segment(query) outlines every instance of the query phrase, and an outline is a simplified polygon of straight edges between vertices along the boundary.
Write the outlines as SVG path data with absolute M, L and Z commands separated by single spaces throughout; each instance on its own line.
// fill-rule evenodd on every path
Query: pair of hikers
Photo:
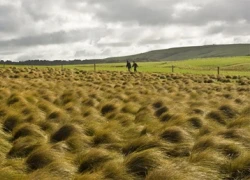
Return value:
M 136 62 L 134 60 L 132 65 L 131 67 L 131 64 L 128 60 L 127 63 L 126 68 L 127 66 L 129 73 L 132 66 L 134 69 L 134 72 L 137 72 L 137 68 L 138 66 Z

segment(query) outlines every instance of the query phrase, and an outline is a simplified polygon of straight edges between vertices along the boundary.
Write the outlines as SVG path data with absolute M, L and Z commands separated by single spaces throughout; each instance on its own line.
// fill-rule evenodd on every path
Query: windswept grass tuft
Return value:
M 8 115 L 4 121 L 3 126 L 3 130 L 9 132 L 13 131 L 13 130 L 16 126 L 22 122 L 22 121 L 19 115 L 17 114 L 11 114 L 9 115 Z
M 145 178 L 147 176 L 148 172 L 160 166 L 163 159 L 163 156 L 161 152 L 150 149 L 152 150 L 147 150 L 135 153 L 132 153 L 128 156 L 126 158 L 124 162 L 125 164 L 128 169 L 128 171 L 137 176 L 141 178 Z
M 114 111 L 118 108 L 113 104 L 107 103 L 109 104 L 106 104 L 101 107 L 101 111 L 102 115 L 105 115 Z
M 162 132 L 160 133 L 160 137 L 163 139 L 172 143 L 180 143 L 185 141 L 188 135 L 184 130 L 179 127 L 175 126 L 167 128 Z
M 26 160 L 26 164 L 31 171 L 46 167 L 48 165 L 53 162 L 59 158 L 57 154 L 52 150 L 49 147 L 43 146 L 34 151 L 30 154 L 29 155 Z
M 78 128 L 71 124 L 68 124 L 64 125 L 59 129 L 51 136 L 51 140 L 55 142 L 61 141 L 65 140 L 71 136 L 73 136 L 75 134 L 79 134 L 80 132 L 80 130 Z
M 20 138 L 13 142 L 13 146 L 8 153 L 7 157 L 15 157 L 13 158 L 20 157 L 25 157 L 31 153 L 31 152 L 39 147 L 43 144 L 45 143 L 45 141 L 38 139 L 40 140 L 30 137 L 22 137 L 24 138 Z
M 126 155 L 130 154 L 130 153 L 143 151 L 149 149 L 156 148 L 160 148 L 162 146 L 159 140 L 155 138 L 152 138 L 143 136 L 139 138 L 127 143 L 122 149 L 122 152 Z
M 78 156 L 76 160 L 79 165 L 78 170 L 79 173 L 84 173 L 88 171 L 92 172 L 93 171 L 97 169 L 104 163 L 116 157 L 112 157 L 110 153 L 103 149 L 98 149 L 92 148 L 94 149 L 90 149 L 86 152 L 83 152 Z

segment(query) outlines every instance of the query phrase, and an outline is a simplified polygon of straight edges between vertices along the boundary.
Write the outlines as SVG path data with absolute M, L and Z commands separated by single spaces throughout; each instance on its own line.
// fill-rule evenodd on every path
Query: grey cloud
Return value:
M 86 59 L 90 57 L 98 56 L 102 56 L 106 57 L 111 55 L 111 49 L 107 48 L 104 48 L 97 52 L 98 51 L 92 51 L 88 49 L 82 50 L 80 50 L 76 51 L 74 57 L 77 58 L 82 58 Z
M 161 44 L 166 44 L 171 42 L 175 39 L 173 38 L 168 38 L 170 39 L 165 38 L 151 39 L 149 39 L 147 38 L 142 40 L 138 43 L 141 45 L 145 45 L 146 44 L 151 45 L 154 44 L 152 45 Z
M 18 16 L 18 12 L 16 8 L 12 6 L 7 5 L 3 5 L 1 6 L 0 7 L 0 32 L 8 33 L 13 32 L 18 30 L 21 25 L 22 21 L 21 23 L 19 18 Z
M 170 7 L 166 3 L 161 6 L 162 7 L 154 8 L 154 7 L 147 4 L 144 4 L 140 1 L 126 0 L 128 1 L 118 0 L 108 0 L 100 1 L 92 0 L 94 1 L 87 0 L 88 4 L 93 11 L 95 11 L 95 16 L 102 21 L 113 22 L 124 22 L 129 21 L 144 25 L 149 24 L 160 24 L 164 23 L 164 24 L 169 20 L 171 13 Z
M 59 31 L 50 33 L 46 33 L 38 35 L 21 37 L 19 38 L 1 41 L 0 42 L 0 47 L 25 47 L 42 45 L 59 44 L 70 43 L 84 41 L 88 40 L 95 43 L 103 36 L 108 33 L 104 30 L 100 29 L 86 29 L 82 30 L 73 30 L 68 32 L 64 31 Z
M 62 0 L 50 1 L 52 0 L 41 0 L 37 1 L 31 0 L 22 0 L 21 3 L 21 5 L 25 12 L 30 15 L 31 18 L 36 21 L 43 20 L 50 18 L 51 13 L 54 13 L 54 9 L 55 7 L 59 7 L 61 4 Z
M 201 1 L 195 0 L 193 1 L 189 0 L 183 1 L 185 0 L 173 1 L 175 0 L 166 1 L 156 0 L 151 2 L 127 0 L 128 1 L 118 0 L 104 0 L 100 1 L 94 0 L 85 0 L 88 4 L 88 9 L 95 12 L 95 17 L 101 21 L 112 22 L 136 22 L 141 25 L 160 25 L 179 24 L 200 25 L 198 26 L 204 25 L 212 21 L 220 21 L 233 22 L 237 21 L 241 19 L 246 19 L 249 23 L 250 17 L 248 11 L 248 7 L 250 7 L 250 1 L 246 0 L 241 0 L 237 1 L 233 0 L 211 0 Z M 180 12 L 179 16 L 176 17 L 173 15 L 177 13 L 175 7 L 179 3 L 183 3 L 192 6 L 197 7 L 197 9 L 183 9 L 183 12 Z
M 131 43 L 127 42 L 114 42 L 112 43 L 97 43 L 97 46 L 100 47 L 108 47 L 106 46 L 111 47 L 125 47 L 131 45 Z

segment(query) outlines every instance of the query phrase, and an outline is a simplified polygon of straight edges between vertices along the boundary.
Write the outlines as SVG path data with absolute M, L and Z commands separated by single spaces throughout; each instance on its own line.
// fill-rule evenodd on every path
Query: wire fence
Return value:
M 170 66 L 165 66 L 163 67 L 159 66 L 155 67 L 145 66 L 140 66 L 137 70 L 138 72 L 165 73 L 171 73 L 190 74 L 204 74 L 223 75 L 244 76 L 250 76 L 250 67 L 240 68 L 234 68 L 226 66 L 208 67 L 188 67 L 180 66 L 168 65 Z M 12 65 L 2 64 L 0 67 L 3 68 L 13 67 L 22 68 L 33 68 L 31 69 L 38 68 L 56 68 L 61 70 L 70 69 L 89 71 L 97 72 L 98 71 L 127 71 L 125 65 L 120 65 L 122 64 L 117 65 L 107 64 L 89 64 L 67 65 L 63 64 L 59 65 Z M 133 69 L 130 71 L 133 72 Z

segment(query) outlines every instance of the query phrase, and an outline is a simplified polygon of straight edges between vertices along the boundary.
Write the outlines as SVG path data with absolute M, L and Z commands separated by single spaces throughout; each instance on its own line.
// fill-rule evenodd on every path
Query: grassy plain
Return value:
M 238 57 L 216 58 L 208 58 L 194 59 L 179 61 L 170 61 L 148 62 L 138 62 L 139 67 L 138 70 L 140 72 L 147 72 L 154 73 L 152 72 L 172 73 L 172 66 L 174 66 L 174 73 L 204 74 L 217 75 L 217 67 L 220 67 L 220 75 L 233 75 L 250 76 L 250 56 L 246 56 L 244 57 Z M 126 66 L 126 62 L 122 63 L 116 63 L 96 64 L 96 71 L 127 71 Z M 63 64 L 63 68 L 70 69 L 76 69 L 88 71 L 94 71 L 94 64 L 81 64 L 79 65 L 64 65 Z M 45 68 L 50 67 L 48 66 L 25 66 L 14 66 L 16 67 L 25 68 L 23 67 L 41 68 Z M 49 66 L 54 68 L 60 69 L 62 68 L 61 64 L 57 66 Z M 11 67 L 10 65 L 6 65 L 5 67 Z M 0 66 L 4 67 L 4 64 Z
M 222 179 L 226 180 L 241 179 L 249 179 L 250 141 L 250 77 L 230 76 L 202 75 L 166 73 L 131 73 L 123 71 L 100 71 L 96 72 L 83 70 L 76 67 L 70 69 L 66 68 L 62 71 L 58 68 L 19 68 L 0 68 L 0 179 L 90 179 L 154 180 L 173 179 L 177 180 Z

